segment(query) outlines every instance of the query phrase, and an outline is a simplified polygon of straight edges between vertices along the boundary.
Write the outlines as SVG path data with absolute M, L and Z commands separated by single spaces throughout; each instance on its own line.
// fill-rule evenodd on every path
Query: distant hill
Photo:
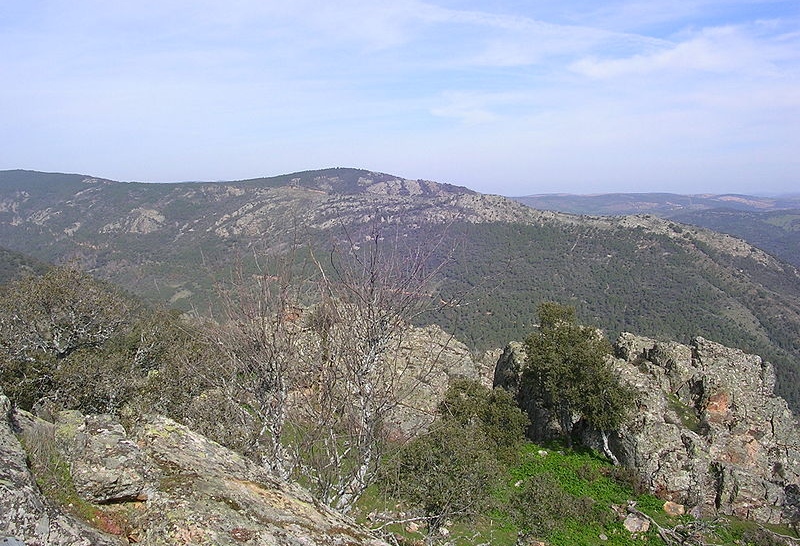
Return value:
M 511 198 L 536 209 L 586 215 L 620 215 L 651 214 L 670 218 L 676 215 L 711 209 L 724 209 L 753 212 L 762 212 L 789 209 L 800 209 L 800 195 L 790 195 L 775 197 L 763 197 L 735 194 L 708 194 L 686 195 L 667 193 L 609 193 L 588 195 L 564 194 L 540 194 Z
M 228 277 L 231 267 L 255 271 L 255 257 L 282 251 L 295 239 L 322 250 L 357 246 L 376 228 L 386 240 L 399 241 L 407 248 L 436 248 L 431 260 L 446 260 L 439 288 L 444 296 L 461 296 L 460 304 L 427 316 L 477 351 L 503 346 L 508 341 L 525 337 L 534 328 L 536 304 L 546 299 L 576 306 L 580 320 L 605 328 L 611 337 L 624 329 L 648 336 L 686 342 L 698 335 L 769 358 L 777 367 L 780 393 L 800 409 L 800 276 L 796 268 L 734 237 L 656 217 L 589 217 L 537 210 L 503 197 L 480 194 L 464 188 L 355 169 L 330 169 L 232 182 L 162 184 L 120 183 L 90 176 L 19 171 L 0 171 L 0 240 L 4 246 L 52 263 L 70 261 L 137 294 L 184 309 L 206 310 L 215 300 L 215 282 Z
M 788 195 L 776 197 L 763 197 L 733 194 L 711 195 L 683 195 L 667 193 L 612 193 L 592 195 L 551 194 L 532 195 L 512 198 L 533 208 L 538 209 L 585 215 L 617 215 L 650 214 L 736 236 L 796 266 L 800 266 L 800 195 Z

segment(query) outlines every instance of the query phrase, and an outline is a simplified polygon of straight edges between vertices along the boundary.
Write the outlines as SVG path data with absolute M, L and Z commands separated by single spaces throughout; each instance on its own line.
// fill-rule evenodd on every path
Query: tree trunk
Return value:
M 604 453 L 612 462 L 616 466 L 621 465 L 618 459 L 611 450 L 609 446 L 608 433 L 604 430 L 600 430 L 603 442 L 603 449 Z

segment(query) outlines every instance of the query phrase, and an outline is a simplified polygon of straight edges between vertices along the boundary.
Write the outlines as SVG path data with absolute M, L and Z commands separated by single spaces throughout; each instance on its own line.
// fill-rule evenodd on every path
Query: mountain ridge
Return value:
M 438 289 L 448 301 L 461 297 L 462 303 L 424 318 L 452 332 L 477 351 L 504 346 L 507 341 L 524 337 L 534 328 L 536 303 L 548 299 L 576 306 L 580 319 L 613 332 L 636 331 L 648 336 L 686 341 L 697 334 L 765 357 L 776 363 L 783 395 L 800 408 L 800 275 L 795 267 L 737 238 L 654 216 L 592 217 L 538 210 L 501 196 L 480 194 L 470 189 L 355 169 L 329 169 L 235 182 L 199 182 L 168 184 L 117 182 L 81 175 L 45 175 L 41 180 L 35 172 L 0 171 L 0 238 L 8 249 L 30 253 L 37 259 L 59 263 L 72 262 L 135 293 L 185 310 L 206 308 L 215 296 L 215 285 L 237 266 L 254 272 L 254 256 L 280 252 L 300 239 L 320 249 L 349 248 L 377 232 L 387 241 L 401 242 L 405 249 L 436 247 L 429 258 L 442 264 L 442 276 Z M 66 181 L 57 193 L 45 191 L 60 176 Z

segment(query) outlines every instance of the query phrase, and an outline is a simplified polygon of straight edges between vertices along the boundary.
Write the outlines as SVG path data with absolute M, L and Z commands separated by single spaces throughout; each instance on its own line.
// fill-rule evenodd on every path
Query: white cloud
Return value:
M 796 120 L 800 118 L 800 37 L 797 8 L 792 2 L 743 0 L 613 0 L 599 4 L 590 0 L 543 0 L 533 3 L 482 0 L 466 3 L 414 0 L 341 1 L 185 0 L 142 0 L 132 3 L 91 0 L 45 0 L 0 22 L 0 78 L 0 116 L 0 166 L 76 170 L 127 179 L 226 178 L 226 169 L 241 177 L 336 164 L 361 166 L 476 186 L 499 169 L 504 179 L 524 182 L 534 171 L 541 180 L 566 182 L 688 178 L 734 179 L 764 171 L 783 183 L 797 175 L 796 149 L 800 149 Z
M 746 28 L 727 26 L 705 29 L 687 39 L 662 50 L 623 58 L 600 59 L 595 57 L 584 58 L 573 63 L 570 67 L 576 72 L 595 78 L 617 78 L 622 76 L 696 72 L 723 73 L 746 72 L 749 76 L 766 75 L 779 71 L 775 63 L 782 61 L 785 54 L 785 48 L 776 48 L 772 42 L 759 39 Z

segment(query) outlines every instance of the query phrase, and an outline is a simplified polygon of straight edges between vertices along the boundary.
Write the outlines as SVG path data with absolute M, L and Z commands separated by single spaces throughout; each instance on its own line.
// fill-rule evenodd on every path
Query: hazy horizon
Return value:
M 309 0 L 281 3 L 246 0 L 223 4 L 206 0 L 174 0 L 113 3 L 92 0 L 9 2 L 0 7 L 0 72 L 4 82 L 0 89 L 0 168 L 87 173 L 113 179 L 151 182 L 244 179 L 342 165 L 465 186 L 485 193 L 519 196 L 546 193 L 580 194 L 630 192 L 777 194 L 795 191 L 800 180 L 800 5 L 796 0 L 613 0 L 599 4 L 585 0 L 522 2 L 477 0 L 380 0 L 366 4 L 349 0 L 333 3 Z

